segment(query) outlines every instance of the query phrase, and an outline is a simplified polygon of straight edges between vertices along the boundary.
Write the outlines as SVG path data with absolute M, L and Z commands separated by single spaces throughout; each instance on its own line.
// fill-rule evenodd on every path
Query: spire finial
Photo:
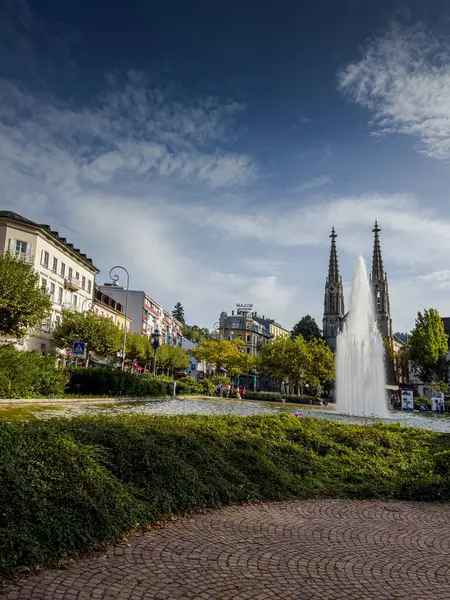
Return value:
M 335 231 L 335 229 L 333 225 L 330 236 L 328 237 L 332 238 L 332 242 L 333 241 L 338 237 Z
M 374 227 L 372 231 L 374 234 L 374 246 L 373 250 L 372 273 L 372 281 L 382 281 L 385 276 L 383 266 L 381 250 L 379 233 L 381 231 L 376 220 Z
M 331 282 L 339 282 L 340 279 L 339 274 L 338 258 L 337 257 L 336 242 L 337 234 L 333 225 L 330 236 L 331 240 L 331 247 L 330 252 L 329 267 L 328 280 L 331 284 Z

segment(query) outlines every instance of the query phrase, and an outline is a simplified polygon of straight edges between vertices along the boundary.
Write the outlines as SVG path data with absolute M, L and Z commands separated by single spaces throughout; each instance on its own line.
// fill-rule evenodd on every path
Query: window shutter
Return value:
M 42 248 L 41 253 L 41 265 L 44 265 L 44 251 Z
M 16 239 L 9 239 L 9 251 L 13 253 L 15 252 Z

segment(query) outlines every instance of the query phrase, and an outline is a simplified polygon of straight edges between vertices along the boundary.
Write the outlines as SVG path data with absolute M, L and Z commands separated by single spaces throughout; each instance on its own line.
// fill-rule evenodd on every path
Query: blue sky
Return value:
M 348 294 L 357 253 L 371 261 L 373 221 L 377 218 L 382 229 L 383 258 L 389 279 L 394 330 L 410 330 L 418 310 L 432 305 L 448 316 L 450 281 L 450 23 L 449 1 L 412 2 L 347 0 L 340 3 L 318 0 L 309 6 L 293 1 L 231 2 L 218 6 L 210 2 L 151 2 L 146 0 L 77 2 L 6 0 L 0 6 L 0 171 L 2 206 L 52 226 L 95 259 L 103 283 L 111 266 L 123 263 L 130 271 L 132 288 L 143 289 L 170 309 L 179 299 L 185 306 L 188 321 L 211 327 L 222 310 L 230 311 L 237 302 L 253 302 L 256 309 L 290 327 L 307 312 L 321 322 L 331 226 L 336 226 L 341 270 Z

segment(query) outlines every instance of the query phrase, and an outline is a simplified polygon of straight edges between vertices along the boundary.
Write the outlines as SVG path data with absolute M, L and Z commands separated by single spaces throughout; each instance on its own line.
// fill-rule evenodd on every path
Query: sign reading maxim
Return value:
M 237 303 L 236 306 L 238 310 L 246 312 L 250 312 L 252 310 L 253 306 L 253 304 L 245 303 Z

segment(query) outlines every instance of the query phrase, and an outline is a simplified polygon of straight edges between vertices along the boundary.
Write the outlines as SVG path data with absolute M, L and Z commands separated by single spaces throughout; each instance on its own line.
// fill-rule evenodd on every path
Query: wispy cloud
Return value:
M 450 159 L 450 45 L 440 41 L 436 35 L 421 24 L 410 27 L 404 27 L 398 23 L 393 23 L 385 34 L 370 41 L 367 45 L 362 59 L 345 67 L 339 74 L 339 88 L 349 98 L 373 112 L 374 133 L 381 135 L 394 133 L 414 136 L 420 140 L 419 150 L 432 158 L 441 159 Z
M 307 191 L 316 188 L 325 186 L 332 183 L 332 179 L 327 176 L 323 175 L 316 178 L 306 181 L 302 183 L 298 186 L 289 190 L 291 193 L 295 193 Z

